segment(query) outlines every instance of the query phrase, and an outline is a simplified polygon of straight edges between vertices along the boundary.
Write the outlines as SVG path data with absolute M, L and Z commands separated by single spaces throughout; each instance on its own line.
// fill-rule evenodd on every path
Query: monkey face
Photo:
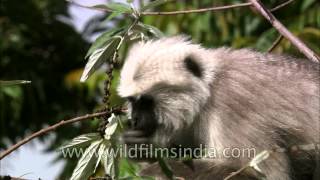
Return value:
M 129 97 L 128 100 L 130 102 L 131 106 L 131 116 L 130 125 L 133 130 L 137 130 L 142 131 L 144 132 L 145 136 L 151 136 L 154 132 L 156 128 L 157 124 L 157 121 L 155 113 L 155 103 L 153 97 L 149 95 L 140 95 L 142 96 L 133 97 Z
M 136 45 L 130 50 L 122 69 L 118 92 L 120 96 L 128 99 L 131 119 L 131 128 L 124 136 L 124 140 L 131 143 L 148 139 L 158 145 L 166 145 L 173 138 L 182 131 L 191 126 L 195 118 L 200 112 L 210 94 L 208 86 L 208 76 L 210 69 L 206 72 L 203 65 L 206 51 L 199 46 L 191 44 L 187 42 L 181 43 L 179 46 L 175 43 L 177 39 L 185 39 L 180 37 L 159 40 L 153 43 L 140 43 Z
M 127 97 L 129 108 L 129 130 L 124 133 L 123 139 L 126 144 L 141 144 L 145 143 L 147 144 L 152 143 L 161 146 L 165 146 L 172 143 L 171 141 L 179 132 L 184 130 L 191 126 L 199 110 L 199 103 L 193 94 L 194 93 L 192 89 L 185 87 L 175 87 L 162 85 L 157 87 L 148 94 Z
M 158 121 L 156 117 L 155 110 L 155 102 L 153 97 L 149 95 L 141 95 L 137 96 L 133 96 L 127 97 L 127 98 L 129 105 L 130 114 L 129 121 L 129 130 L 124 133 L 123 138 L 124 142 L 127 144 L 146 144 L 150 143 L 150 137 L 154 134 L 156 130 L 158 125 Z

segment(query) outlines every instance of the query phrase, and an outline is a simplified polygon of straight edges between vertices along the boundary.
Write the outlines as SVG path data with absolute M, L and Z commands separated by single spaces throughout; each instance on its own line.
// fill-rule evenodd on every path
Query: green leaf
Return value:
M 105 4 L 99 4 L 97 5 L 91 6 L 92 8 L 96 8 L 108 10 L 112 10 Z
M 105 132 L 104 138 L 108 140 L 110 140 L 112 135 L 114 134 L 118 126 L 118 123 L 119 117 L 118 117 L 113 114 L 112 114 L 110 118 L 109 117 L 108 122 L 109 122 L 106 127 Z
M 121 15 L 119 14 L 123 14 L 123 13 L 115 11 L 111 13 L 104 22 L 108 22 L 109 21 L 115 17 Z
M 95 172 L 97 168 L 103 157 L 104 156 L 106 156 L 106 154 L 105 154 L 110 147 L 111 145 L 110 141 L 104 140 L 102 140 L 104 141 L 100 144 L 98 152 L 98 158 L 96 162 L 95 169 L 94 167 L 94 172 Z
M 115 133 L 119 126 L 118 126 L 120 119 L 120 117 L 113 114 L 112 114 L 110 118 L 108 119 L 108 123 L 106 127 L 105 132 L 104 139 L 105 137 L 105 142 L 109 142 L 104 150 L 103 156 L 101 157 L 101 161 L 104 167 L 105 171 L 105 173 L 111 176 L 113 180 L 114 179 L 117 179 L 118 172 L 117 169 L 117 158 L 119 151 L 117 150 L 119 150 L 115 145 L 117 144 L 116 140 L 118 139 L 114 138 L 113 139 Z
M 88 51 L 85 57 L 86 60 L 93 52 L 102 47 L 106 45 L 113 36 L 120 35 L 123 33 L 126 28 L 124 27 L 120 28 L 115 28 L 101 34 L 95 41 L 91 46 Z
M 123 13 L 128 12 L 132 12 L 132 9 L 130 5 L 122 3 L 116 2 L 112 2 L 114 3 L 108 3 L 108 5 L 112 10 L 120 12 L 125 12 Z
M 140 26 L 146 30 L 146 31 L 151 33 L 154 37 L 159 38 L 164 37 L 164 34 L 157 28 L 151 25 L 140 23 L 139 22 L 139 26 Z
M 68 148 L 82 148 L 86 147 L 91 143 L 96 140 L 101 139 L 101 137 L 99 133 L 91 133 L 87 134 L 84 134 L 76 137 L 71 140 L 71 141 L 64 145 L 59 148 L 60 150 Z
M 108 43 L 106 46 L 96 50 L 91 54 L 83 72 L 80 81 L 82 82 L 86 81 L 88 77 L 92 74 L 105 62 L 115 53 L 116 49 L 119 44 L 121 40 L 119 37 L 112 37 L 111 39 L 107 41 Z
M 160 5 L 165 3 L 169 1 L 170 0 L 156 0 L 154 1 L 153 1 L 147 4 L 141 8 L 141 12 L 143 12 L 144 11 Z
M 111 148 L 107 148 L 103 154 L 104 154 L 101 159 L 102 162 L 104 167 L 105 173 L 111 176 L 113 180 L 114 178 L 115 180 L 116 174 L 115 160 L 116 161 L 114 154 L 109 152 L 110 151 L 115 150 Z
M 130 5 L 122 3 L 116 2 L 111 2 L 113 3 L 108 3 L 108 6 L 111 10 L 120 12 L 125 13 L 131 13 L 132 11 L 131 7 L 130 6 Z
M 103 4 L 92 6 L 94 8 L 106 9 L 107 10 L 115 11 L 123 13 L 131 13 L 132 11 L 131 7 L 127 4 L 122 3 L 118 2 L 111 2 L 107 4 Z
M 102 65 L 105 59 L 101 57 L 103 57 L 103 53 L 106 52 L 107 49 L 110 45 L 112 41 L 111 41 L 107 47 L 102 48 L 98 49 L 92 53 L 92 54 L 89 58 L 88 62 L 87 63 L 80 79 L 81 83 L 82 82 L 86 81 L 89 76 L 97 69 Z
M 100 147 L 99 152 L 103 154 L 102 156 L 99 156 L 99 160 L 103 165 L 106 174 L 111 175 L 112 179 L 116 179 L 118 173 L 117 168 L 117 158 L 119 155 L 119 149 L 115 146 L 117 143 L 117 138 L 114 138 L 113 134 L 114 135 L 119 126 L 118 125 L 120 120 L 120 116 L 115 116 L 113 113 L 109 119 L 108 117 L 108 123 L 106 126 L 104 140 Z M 97 168 L 98 164 L 96 164 Z
M 92 174 L 95 172 L 94 170 L 98 159 L 97 154 L 96 154 L 99 147 L 103 141 L 104 140 L 100 140 L 92 143 L 86 150 L 78 162 L 77 165 L 74 170 L 70 179 L 73 180 L 79 180 L 86 179 Z
M 23 84 L 27 84 L 31 83 L 31 81 L 23 80 L 19 80 L 5 81 L 0 80 L 0 86 L 7 86 L 16 85 Z

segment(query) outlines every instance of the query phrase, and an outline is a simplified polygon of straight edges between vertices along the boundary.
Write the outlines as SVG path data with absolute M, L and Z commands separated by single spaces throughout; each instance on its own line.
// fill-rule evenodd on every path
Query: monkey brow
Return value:
M 138 96 L 145 95 L 150 95 L 154 93 L 155 92 L 169 91 L 168 90 L 175 92 L 178 92 L 187 91 L 191 89 L 191 86 L 188 84 L 182 84 L 184 85 L 178 84 L 172 84 L 164 82 L 160 82 L 153 85 L 149 88 L 143 91 L 144 92 L 139 92 L 138 94 L 128 95 L 130 96 L 121 97 L 123 98 L 130 102 L 134 102 L 138 97 Z
M 172 84 L 164 82 L 161 82 L 154 84 L 152 87 L 151 86 L 147 92 L 152 92 L 164 90 L 168 90 L 168 89 L 172 91 L 184 91 L 190 89 L 191 85 L 190 87 L 188 84 L 183 85 L 179 84 L 180 85 L 176 84 Z
M 134 96 L 129 96 L 124 98 L 126 99 L 130 102 L 132 103 L 132 102 L 136 101 L 136 97 Z

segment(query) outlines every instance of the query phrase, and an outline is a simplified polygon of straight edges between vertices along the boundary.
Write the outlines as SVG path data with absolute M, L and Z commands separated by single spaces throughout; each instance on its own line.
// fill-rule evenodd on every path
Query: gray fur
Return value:
M 282 148 L 289 150 L 284 152 L 273 152 L 271 157 L 262 163 L 260 167 L 269 180 L 281 180 L 298 178 L 303 179 L 297 172 L 293 172 L 293 165 L 289 162 L 306 163 L 315 162 L 315 150 L 308 151 L 306 157 L 302 162 L 295 155 L 288 152 L 292 146 L 320 143 L 320 119 L 319 64 L 303 59 L 297 59 L 285 56 L 262 53 L 247 49 L 235 50 L 227 48 L 211 49 L 205 49 L 184 39 L 184 37 L 178 36 L 137 44 L 132 48 L 122 70 L 120 84 L 118 91 L 120 95 L 124 97 L 148 94 L 155 98 L 156 106 L 155 112 L 159 123 L 159 127 L 152 140 L 164 146 L 180 143 L 192 146 L 204 144 L 219 150 L 230 147 L 236 147 L 240 148 L 255 147 L 258 153 L 264 150 L 272 150 Z M 221 158 L 216 160 L 208 160 L 214 164 L 230 164 L 221 166 L 227 169 L 232 163 L 232 169 L 238 170 L 251 160 L 244 158 Z M 183 65 L 183 59 L 191 55 L 197 63 L 201 66 L 203 75 L 200 79 L 189 73 Z M 230 171 L 215 171 L 199 175 L 198 179 L 208 178 L 223 179 Z

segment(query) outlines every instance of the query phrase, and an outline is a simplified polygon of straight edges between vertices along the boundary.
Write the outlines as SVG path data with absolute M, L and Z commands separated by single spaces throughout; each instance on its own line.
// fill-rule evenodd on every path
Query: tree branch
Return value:
M 270 52 L 272 52 L 281 41 L 283 38 L 283 36 L 281 35 L 279 35 L 276 40 L 275 40 L 271 46 L 267 51 Z
M 212 11 L 217 11 L 222 10 L 235 8 L 244 7 L 252 5 L 252 3 L 247 2 L 249 3 L 244 3 L 229 5 L 215 7 L 199 9 L 191 10 L 187 10 L 163 12 L 143 12 L 140 14 L 145 15 L 150 15 L 148 16 L 157 15 L 176 15 L 181 14 L 198 13 Z M 272 12 L 277 10 L 285 6 L 294 1 L 295 0 L 289 0 L 275 7 L 270 10 Z
M 100 117 L 108 114 L 115 113 L 119 113 L 123 112 L 123 109 L 117 108 L 110 111 L 106 111 L 89 114 L 88 114 L 70 119 L 66 120 L 62 120 L 59 122 L 46 128 L 40 130 L 28 136 L 9 148 L 2 153 L 1 153 L 0 157 L 0 161 L 2 159 L 17 149 L 21 146 L 25 144 L 35 138 L 42 135 L 54 130 L 57 128 L 67 124 L 74 123 L 80 121 L 87 120 L 96 117 Z
M 176 15 L 180 14 L 199 13 L 213 11 L 217 11 L 222 10 L 236 8 L 250 6 L 253 4 L 249 2 L 245 3 L 243 3 L 230 5 L 220 6 L 207 8 L 188 10 L 175 11 L 159 12 L 141 12 L 140 16 L 141 15 L 149 16 L 162 15 Z M 112 13 L 114 11 L 106 9 L 97 7 L 88 6 L 80 4 L 71 0 L 69 2 L 74 5 L 84 8 L 100 11 Z M 270 10 L 272 12 L 277 10 L 285 6 L 294 1 L 295 0 L 289 0 L 275 7 Z M 123 13 L 128 15 L 132 13 L 130 13 Z
M 151 16 L 156 15 L 173 15 L 184 14 L 195 13 L 199 13 L 211 11 L 217 11 L 222 10 L 235 8 L 244 7 L 252 5 L 251 3 L 239 3 L 241 4 L 237 4 L 221 6 L 206 8 L 199 9 L 187 10 L 176 11 L 160 12 L 142 12 L 141 15 L 147 15 Z
M 319 62 L 320 60 L 319 61 L 320 58 L 309 48 L 299 39 L 292 34 L 281 22 L 277 20 L 273 14 L 258 0 L 249 0 L 252 4 L 257 10 L 260 14 L 264 16 L 272 25 L 275 29 L 277 29 L 279 33 L 289 40 L 293 45 L 297 47 L 298 50 L 306 56 L 306 57 L 315 62 Z
M 249 6 L 253 4 L 249 3 L 241 3 L 239 4 L 230 5 L 214 7 L 198 9 L 190 10 L 173 11 L 161 12 L 141 12 L 140 15 L 152 16 L 157 15 L 176 15 L 180 14 L 197 13 L 212 11 L 215 11 L 229 9 L 235 8 Z M 106 12 L 114 12 L 111 10 L 101 8 L 88 6 L 82 5 L 78 3 L 73 1 L 68 1 L 71 3 L 77 6 L 84 8 L 96 10 Z M 132 14 L 130 13 L 123 13 L 126 14 Z
M 269 10 L 272 11 L 270 12 L 277 11 L 279 9 L 280 9 L 285 6 L 289 4 L 295 0 L 289 0 L 285 2 Z

